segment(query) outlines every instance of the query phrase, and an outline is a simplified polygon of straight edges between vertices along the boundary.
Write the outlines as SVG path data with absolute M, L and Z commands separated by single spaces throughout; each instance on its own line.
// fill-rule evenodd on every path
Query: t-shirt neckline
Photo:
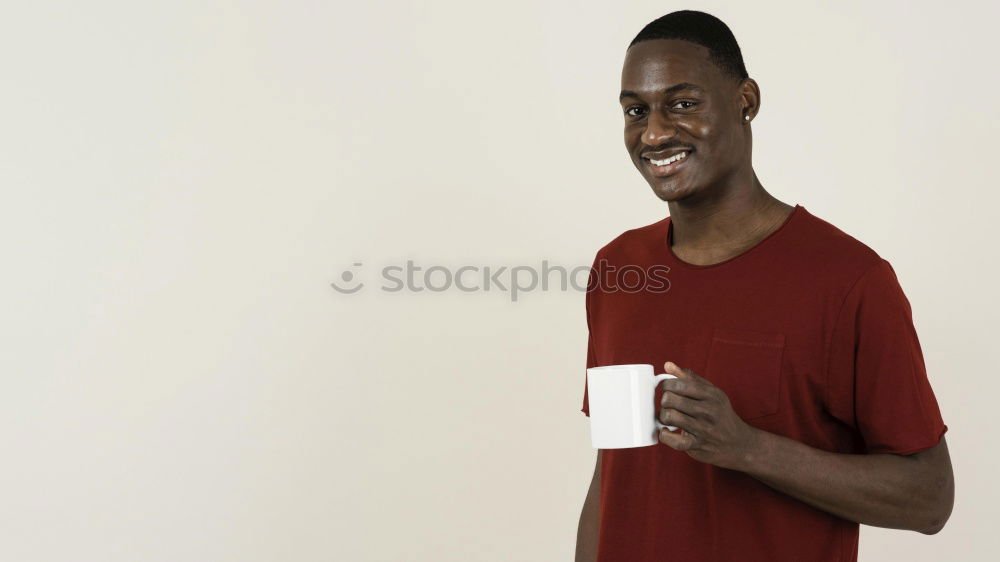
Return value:
M 663 239 L 666 248 L 666 252 L 671 261 L 684 268 L 697 270 L 718 268 L 743 259 L 747 256 L 753 253 L 758 252 L 760 248 L 769 244 L 792 223 L 797 216 L 805 213 L 805 208 L 800 204 L 796 204 L 793 210 L 780 226 L 752 247 L 737 255 L 720 262 L 712 264 L 699 265 L 689 263 L 679 258 L 674 252 L 671 244 L 672 232 L 672 218 L 668 216 L 666 220 L 666 235 Z

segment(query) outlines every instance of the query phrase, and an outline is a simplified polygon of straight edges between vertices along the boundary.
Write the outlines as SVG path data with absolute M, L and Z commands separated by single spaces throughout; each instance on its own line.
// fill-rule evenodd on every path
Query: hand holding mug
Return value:
M 658 420 L 681 428 L 680 432 L 658 430 L 658 441 L 676 450 L 684 451 L 695 460 L 726 468 L 739 470 L 756 446 L 759 429 L 750 426 L 739 417 L 732 408 L 728 396 L 719 388 L 690 369 L 681 368 L 669 360 L 664 366 L 664 371 L 676 377 L 659 383 L 663 393 L 658 412 Z

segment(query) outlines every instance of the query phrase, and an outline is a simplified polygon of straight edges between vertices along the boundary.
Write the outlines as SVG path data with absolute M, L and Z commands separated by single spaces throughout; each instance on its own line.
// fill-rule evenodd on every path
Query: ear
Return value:
M 760 110 L 761 96 L 759 87 L 755 80 L 751 78 L 746 78 L 740 82 L 737 88 L 738 108 L 740 112 L 740 120 L 746 123 L 752 120 Z M 749 116 L 751 120 L 746 120 L 743 116 Z

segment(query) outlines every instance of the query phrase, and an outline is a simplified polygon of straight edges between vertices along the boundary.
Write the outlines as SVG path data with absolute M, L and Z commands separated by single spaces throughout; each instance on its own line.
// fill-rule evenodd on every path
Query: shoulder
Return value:
M 830 222 L 803 209 L 802 215 L 794 236 L 788 237 L 786 249 L 789 262 L 802 265 L 804 269 L 809 269 L 827 278 L 838 279 L 847 284 L 852 284 L 869 271 L 888 266 L 888 262 L 868 245 Z
M 653 223 L 627 230 L 616 236 L 598 250 L 595 260 L 603 258 L 612 261 L 633 261 L 653 255 L 658 249 L 662 249 L 661 244 L 666 244 L 668 218 L 664 218 Z

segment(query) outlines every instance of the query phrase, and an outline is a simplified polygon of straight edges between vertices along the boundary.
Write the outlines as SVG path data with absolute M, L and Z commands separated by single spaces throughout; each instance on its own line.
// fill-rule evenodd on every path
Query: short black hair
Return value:
M 736 81 L 748 78 L 740 47 L 728 26 L 718 18 L 705 12 L 689 10 L 682 10 L 667 14 L 647 24 L 636 36 L 629 45 L 629 48 L 639 42 L 656 39 L 676 39 L 685 40 L 706 47 L 709 51 L 709 61 L 715 64 L 726 75 Z

